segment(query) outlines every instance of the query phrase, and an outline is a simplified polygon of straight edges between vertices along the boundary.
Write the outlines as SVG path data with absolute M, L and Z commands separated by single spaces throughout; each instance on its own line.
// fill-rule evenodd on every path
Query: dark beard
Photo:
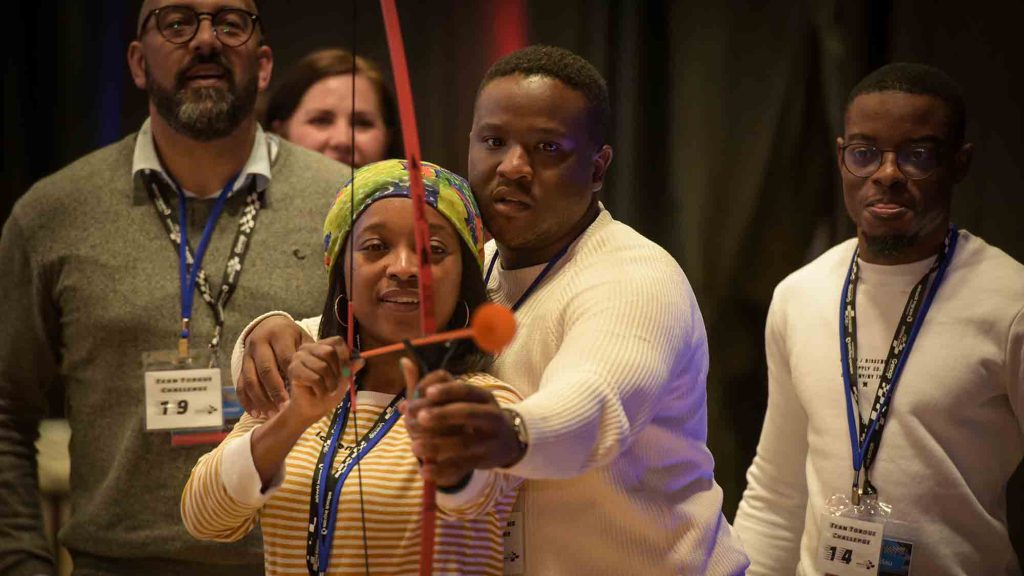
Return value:
M 877 256 L 890 257 L 895 257 L 900 255 L 917 243 L 918 239 L 918 235 L 884 235 L 882 236 L 865 236 L 864 238 L 868 251 Z
M 219 55 L 197 57 L 176 75 L 174 90 L 163 88 L 151 75 L 147 66 L 147 92 L 159 115 L 177 132 L 198 141 L 211 141 L 229 136 L 253 111 L 257 96 L 257 77 L 254 73 L 244 86 L 237 87 L 233 73 Z M 212 87 L 186 88 L 186 76 L 192 65 L 217 62 L 224 70 L 228 88 Z

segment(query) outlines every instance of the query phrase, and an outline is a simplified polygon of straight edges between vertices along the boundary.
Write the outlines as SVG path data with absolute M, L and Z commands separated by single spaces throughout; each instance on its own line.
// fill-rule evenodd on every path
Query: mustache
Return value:
M 187 64 L 175 75 L 175 90 L 183 90 L 187 82 L 188 76 L 195 68 L 201 65 L 207 65 L 212 64 L 217 66 L 222 69 L 229 87 L 235 87 L 235 80 L 233 71 L 221 53 L 213 53 L 209 54 L 197 54 L 191 58 Z
M 519 180 L 512 180 L 500 177 L 499 176 L 491 187 L 491 191 L 492 193 L 500 188 L 504 187 L 514 192 L 520 193 L 523 195 L 529 195 L 530 190 L 530 186 Z

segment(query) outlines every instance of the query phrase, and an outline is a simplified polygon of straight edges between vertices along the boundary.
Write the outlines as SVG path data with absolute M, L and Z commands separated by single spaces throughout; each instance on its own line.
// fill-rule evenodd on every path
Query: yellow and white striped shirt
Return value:
M 284 471 L 264 493 L 251 456 L 251 432 L 265 421 L 245 415 L 221 444 L 198 461 L 183 492 L 181 507 L 182 518 L 191 535 L 203 540 L 234 541 L 248 533 L 259 520 L 263 530 L 266 575 L 307 575 L 305 560 L 312 476 L 331 418 L 330 413 L 305 431 L 286 458 Z M 363 459 L 342 487 L 329 566 L 329 574 L 366 574 L 367 560 L 370 574 L 414 574 L 418 571 L 422 485 L 418 463 L 411 450 L 411 441 L 404 424 L 395 425 Z M 435 543 L 434 571 L 439 574 L 491 575 L 503 573 L 503 532 L 521 480 L 500 472 L 477 470 L 468 486 L 456 494 L 438 494 L 438 519 Z M 365 434 L 394 396 L 379 393 L 358 392 L 357 426 L 347 425 L 341 444 L 352 446 L 356 429 Z M 489 389 L 501 405 L 517 404 L 522 398 L 513 388 L 483 373 L 467 377 L 468 382 Z M 362 514 L 365 513 L 365 557 Z

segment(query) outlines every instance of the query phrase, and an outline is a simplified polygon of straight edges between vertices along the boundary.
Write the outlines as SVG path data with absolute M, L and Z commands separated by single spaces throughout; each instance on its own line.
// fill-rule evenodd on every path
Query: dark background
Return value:
M 603 195 L 613 214 L 668 249 L 681 263 L 696 291 L 708 328 L 712 361 L 709 382 L 709 442 L 717 460 L 716 475 L 725 492 L 726 515 L 732 518 L 758 438 L 766 397 L 762 326 L 774 286 L 786 275 L 853 231 L 842 207 L 834 154 L 846 92 L 867 72 L 890 61 L 909 60 L 938 65 L 963 85 L 968 108 L 968 139 L 976 144 L 973 171 L 955 194 L 954 221 L 1024 261 L 1024 236 L 1018 223 L 1024 213 L 1022 114 L 1024 75 L 1018 36 L 1024 8 L 1020 2 L 783 0 L 742 2 L 594 0 L 399 0 L 424 157 L 465 174 L 466 146 L 476 86 L 492 60 L 524 42 L 558 44 L 583 54 L 605 74 L 612 94 L 614 162 Z M 3 139 L 0 222 L 31 183 L 89 151 L 136 130 L 146 115 L 146 97 L 131 84 L 125 59 L 126 46 L 134 36 L 138 0 L 53 0 L 8 2 L 3 99 Z M 311 49 L 343 46 L 376 60 L 389 73 L 387 50 L 379 7 L 375 0 L 351 2 L 263 0 L 262 14 L 279 73 Z M 1024 503 L 1020 469 L 1007 497 L 1018 543 Z M 84 200 L 98 191 L 80 190 Z

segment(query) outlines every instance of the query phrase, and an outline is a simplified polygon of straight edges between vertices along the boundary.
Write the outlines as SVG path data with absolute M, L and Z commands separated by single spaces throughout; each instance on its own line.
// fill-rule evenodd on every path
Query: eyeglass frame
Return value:
M 913 145 L 899 149 L 883 149 L 873 145 L 862 142 L 851 142 L 843 145 L 839 147 L 840 153 L 840 162 L 843 168 L 854 177 L 865 179 L 871 178 L 881 169 L 885 162 L 885 153 L 891 152 L 895 154 L 895 160 L 898 171 L 909 180 L 923 180 L 932 176 L 939 168 L 941 164 L 941 157 L 946 148 L 943 144 L 933 144 L 937 158 L 936 165 L 925 175 L 916 177 L 912 177 L 905 172 L 900 162 L 899 155 L 900 151 L 913 146 Z M 847 148 L 858 146 L 872 148 L 881 153 L 878 161 L 878 165 L 870 174 L 863 176 L 854 173 L 847 165 L 845 155 Z
M 190 6 L 173 4 L 151 10 L 143 19 L 139 27 L 138 38 L 140 40 L 150 19 L 157 15 L 160 11 L 170 8 L 191 10 L 195 15 L 197 23 L 193 33 L 185 40 L 177 42 L 166 37 L 157 22 L 154 26 L 161 38 L 174 45 L 184 45 L 192 41 L 198 34 L 203 16 L 209 16 L 214 36 L 222 45 L 235 48 L 243 46 L 251 40 L 258 25 L 262 29 L 262 23 L 260 15 L 241 8 L 225 7 L 219 9 L 215 12 L 202 12 L 195 9 Z M 244 41 L 235 45 L 225 43 L 220 37 L 214 24 L 215 18 L 225 11 L 239 12 L 246 15 L 252 23 L 252 29 Z

